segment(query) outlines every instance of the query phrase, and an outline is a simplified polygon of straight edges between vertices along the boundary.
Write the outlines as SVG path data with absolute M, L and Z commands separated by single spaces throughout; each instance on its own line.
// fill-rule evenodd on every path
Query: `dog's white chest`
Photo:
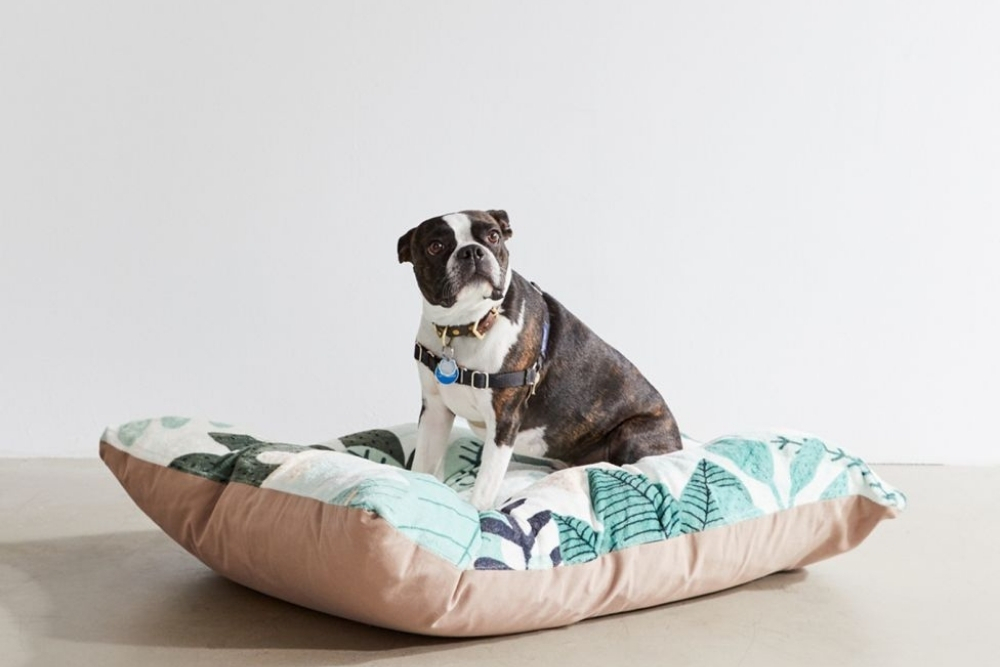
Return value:
M 472 337 L 459 337 L 450 342 L 455 360 L 461 367 L 490 374 L 496 373 L 501 369 L 504 359 L 517 340 L 522 328 L 520 323 L 516 324 L 502 315 L 482 340 Z M 448 385 L 440 384 L 429 369 L 421 366 L 421 382 L 434 384 L 424 388 L 436 391 L 450 411 L 474 425 L 493 423 L 495 418 L 492 402 L 492 390 L 475 388 L 455 383 Z M 417 339 L 422 345 L 440 355 L 442 350 L 441 340 L 436 336 L 433 325 L 425 321 L 421 325 Z
M 479 437 L 485 437 L 483 432 L 484 426 L 488 421 L 488 415 L 492 413 L 492 391 L 487 389 L 477 389 L 456 385 L 442 387 L 441 394 L 443 401 L 448 409 L 457 416 L 466 419 Z

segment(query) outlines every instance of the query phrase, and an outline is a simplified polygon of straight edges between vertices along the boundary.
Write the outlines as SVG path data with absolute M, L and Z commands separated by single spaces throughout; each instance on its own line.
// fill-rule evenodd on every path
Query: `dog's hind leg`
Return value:
M 606 460 L 616 465 L 621 465 L 633 463 L 644 457 L 676 451 L 682 448 L 681 439 L 676 423 L 668 412 L 666 415 L 638 415 L 619 424 L 604 440 L 605 454 Z

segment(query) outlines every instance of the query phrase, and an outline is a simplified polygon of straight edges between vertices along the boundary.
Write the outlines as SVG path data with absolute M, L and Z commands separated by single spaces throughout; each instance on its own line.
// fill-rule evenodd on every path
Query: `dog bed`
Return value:
M 308 446 L 259 439 L 234 426 L 201 419 L 161 417 L 108 428 L 101 439 L 100 455 L 138 506 L 170 536 L 216 572 L 253 589 L 307 607 L 370 624 L 422 634 L 449 636 L 495 635 L 566 625 L 586 618 L 642 608 L 718 591 L 779 571 L 798 568 L 853 548 L 883 519 L 896 516 L 905 506 L 905 496 L 881 481 L 862 460 L 810 436 L 789 432 L 721 438 L 703 445 L 686 440 L 684 450 L 619 467 L 607 463 L 558 470 L 547 461 L 514 456 L 496 508 L 479 514 L 468 501 L 482 446 L 469 432 L 455 429 L 443 468 L 443 480 L 406 470 L 415 442 L 416 426 L 371 430 Z

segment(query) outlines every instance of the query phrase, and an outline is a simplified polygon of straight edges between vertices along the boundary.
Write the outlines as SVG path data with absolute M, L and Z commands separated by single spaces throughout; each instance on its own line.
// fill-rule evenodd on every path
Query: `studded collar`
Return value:
M 483 339 L 485 335 L 493 326 L 497 320 L 499 315 L 499 307 L 493 307 L 480 321 L 462 325 L 442 325 L 434 324 L 437 335 L 441 339 L 443 344 L 446 344 L 445 340 L 463 336 L 474 336 L 479 339 Z

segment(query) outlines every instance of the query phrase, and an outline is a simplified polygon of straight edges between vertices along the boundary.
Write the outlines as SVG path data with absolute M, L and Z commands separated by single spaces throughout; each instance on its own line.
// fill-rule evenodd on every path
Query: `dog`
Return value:
M 411 469 L 433 475 L 445 453 L 455 416 L 466 419 L 474 433 L 484 441 L 480 465 L 470 502 L 480 511 L 492 508 L 514 451 L 558 460 L 570 466 L 605 461 L 618 465 L 682 448 L 677 423 L 660 394 L 622 354 L 598 337 L 559 302 L 512 270 L 506 242 L 513 236 L 508 216 L 504 210 L 468 210 L 427 219 L 400 237 L 397 248 L 399 263 L 411 263 L 424 303 L 414 351 L 422 390 L 422 405 Z

